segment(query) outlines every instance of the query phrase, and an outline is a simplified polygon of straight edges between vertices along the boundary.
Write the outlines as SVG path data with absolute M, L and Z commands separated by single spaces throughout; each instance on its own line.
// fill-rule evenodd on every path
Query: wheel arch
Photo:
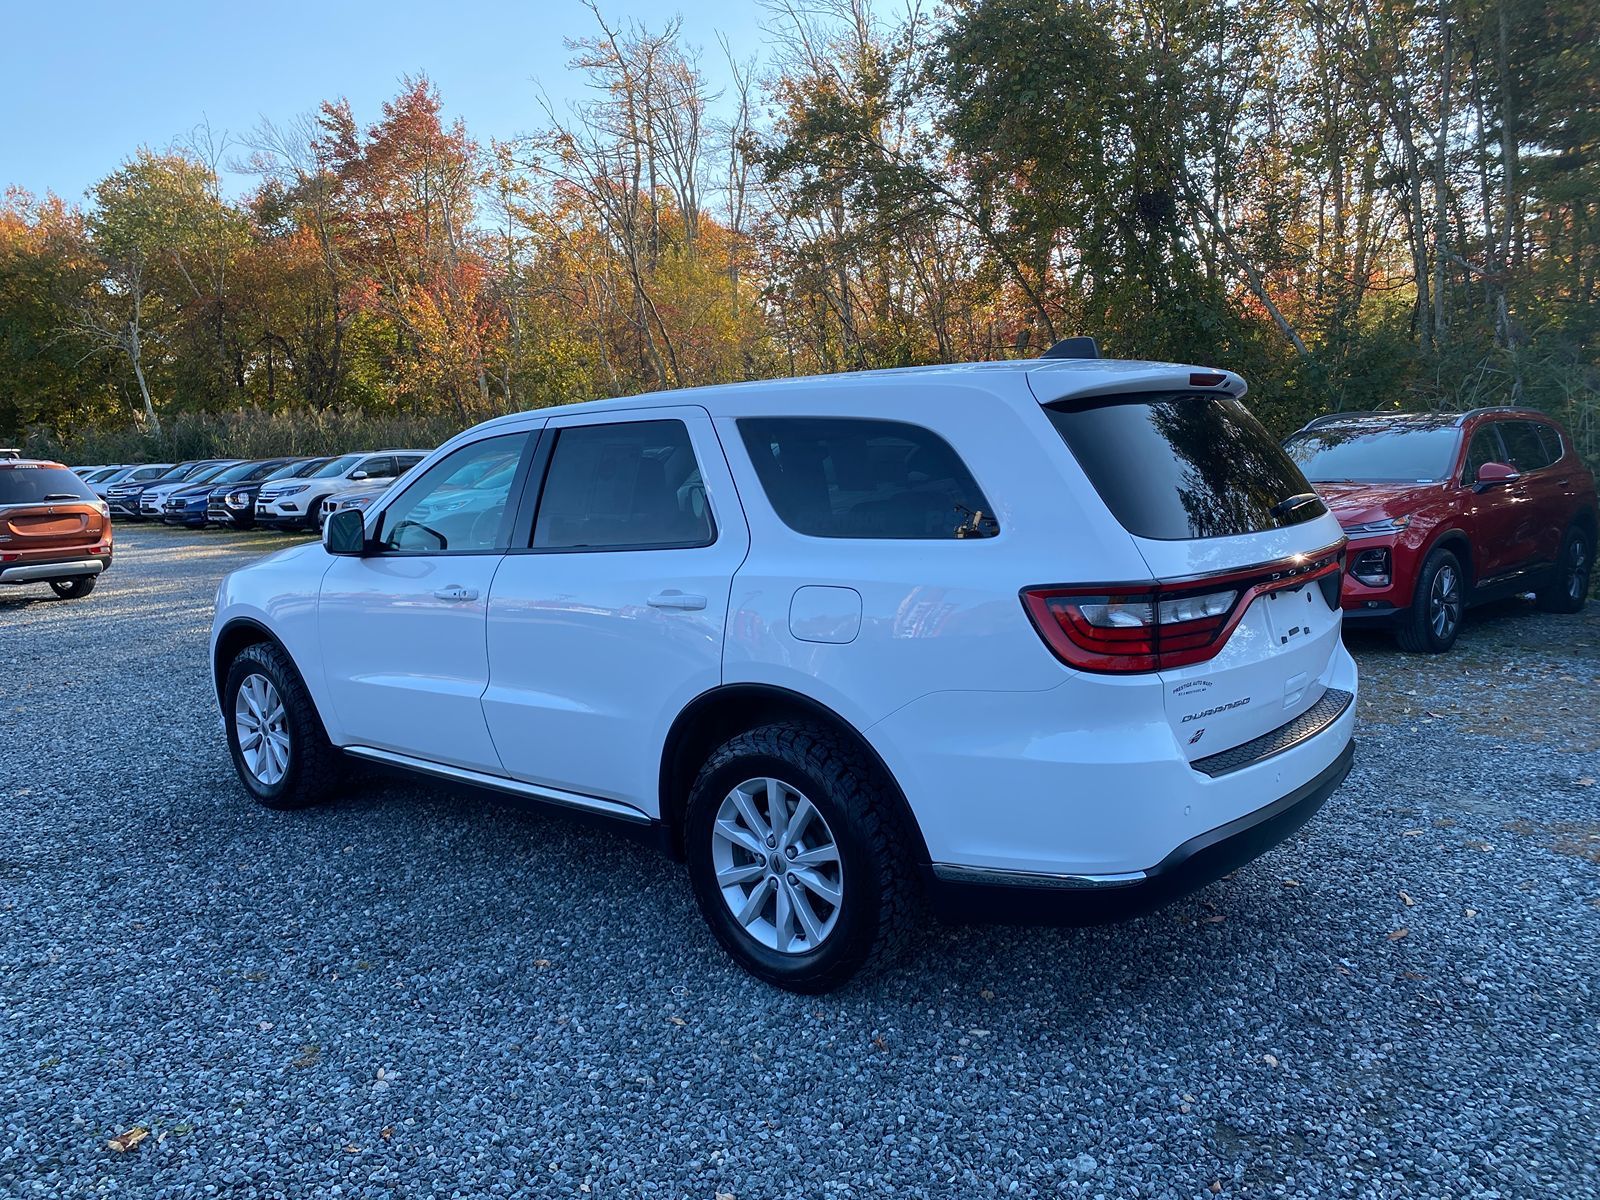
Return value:
M 220 703 L 229 668 L 236 656 L 248 646 L 261 643 L 269 643 L 277 647 L 293 663 L 293 658 L 280 639 L 265 625 L 252 617 L 235 617 L 228 621 L 217 634 L 214 640 L 212 663 L 214 691 Z
M 853 724 L 819 701 L 788 689 L 768 684 L 740 683 L 719 686 L 697 696 L 678 715 L 669 730 L 661 755 L 659 787 L 660 819 L 665 829 L 665 844 L 673 857 L 683 858 L 683 818 L 690 790 L 702 765 L 716 748 L 740 733 L 774 723 L 798 721 L 823 726 L 853 744 L 874 764 L 915 843 L 909 848 L 919 864 L 926 864 L 930 857 L 919 826 L 898 781 L 877 749 Z
M 1461 563 L 1469 585 L 1475 586 L 1477 581 L 1476 566 L 1470 540 L 1464 531 L 1458 528 L 1452 528 L 1437 536 L 1420 558 L 1420 562 L 1425 562 L 1428 556 L 1436 549 L 1442 548 L 1451 550 Z

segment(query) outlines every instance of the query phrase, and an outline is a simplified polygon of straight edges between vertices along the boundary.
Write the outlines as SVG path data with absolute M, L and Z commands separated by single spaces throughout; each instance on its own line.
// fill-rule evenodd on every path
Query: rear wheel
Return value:
M 1540 587 L 1536 594 L 1540 608 L 1545 611 L 1559 613 L 1576 613 L 1583 608 L 1587 598 L 1594 555 L 1592 542 L 1585 530 L 1575 526 L 1566 533 L 1559 559 L 1547 583 Z
M 67 579 L 50 581 L 50 586 L 58 598 L 65 600 L 82 598 L 92 592 L 97 582 L 97 575 L 86 575 Z
M 1465 583 L 1460 561 L 1450 549 L 1436 548 L 1428 556 L 1418 577 L 1411 605 L 1397 631 L 1397 639 L 1402 649 L 1415 653 L 1439 654 L 1449 650 L 1458 636 L 1465 605 Z
M 242 649 L 231 664 L 223 690 L 222 704 L 230 753 L 241 781 L 254 799 L 270 809 L 290 809 L 308 806 L 327 798 L 338 781 L 342 759 L 329 741 L 308 691 L 288 656 L 273 643 L 257 643 Z
M 781 723 L 741 734 L 719 748 L 703 767 L 691 791 L 686 815 L 685 844 L 691 881 L 699 907 L 719 942 L 746 970 L 771 983 L 795 992 L 820 993 L 842 985 L 867 963 L 887 957 L 904 942 L 915 888 L 892 801 L 875 765 L 825 727 Z

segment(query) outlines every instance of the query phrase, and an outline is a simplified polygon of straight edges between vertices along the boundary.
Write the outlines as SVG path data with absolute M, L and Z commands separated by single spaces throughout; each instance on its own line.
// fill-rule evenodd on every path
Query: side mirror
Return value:
M 354 481 L 364 480 L 368 478 L 368 473 L 364 470 L 352 471 L 348 478 Z
M 1480 489 L 1492 486 L 1511 483 L 1520 479 L 1520 473 L 1513 467 L 1508 464 L 1499 462 L 1487 462 L 1480 466 L 1477 473 L 1476 482 Z
M 330 515 L 324 525 L 324 547 L 332 555 L 361 556 L 366 552 L 367 545 L 363 512 L 355 509 L 339 509 Z

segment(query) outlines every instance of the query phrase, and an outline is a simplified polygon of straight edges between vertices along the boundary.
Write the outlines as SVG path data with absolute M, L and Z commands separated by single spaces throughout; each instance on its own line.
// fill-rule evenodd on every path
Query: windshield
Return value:
M 1453 426 L 1420 426 L 1403 422 L 1366 420 L 1332 424 L 1294 434 L 1284 446 L 1311 482 L 1399 483 L 1430 483 L 1446 479 L 1452 472 L 1460 444 L 1461 431 Z
M 213 477 L 212 481 L 218 483 L 227 483 L 250 479 L 263 469 L 262 464 L 251 462 L 244 462 L 228 467 Z
M 1077 398 L 1048 405 L 1045 411 L 1111 512 L 1130 533 L 1149 539 L 1182 540 L 1237 535 L 1285 527 L 1317 517 L 1327 510 L 1277 443 L 1237 399 L 1207 393 L 1163 392 Z
M 293 461 L 280 464 L 264 477 L 264 481 L 298 477 L 306 472 L 311 464 L 303 461 Z
M 198 472 L 203 464 L 192 462 L 184 462 L 176 465 L 157 477 L 154 482 L 167 482 L 180 481 Z
M 364 456 L 353 454 L 339 457 L 327 462 L 323 467 L 312 474 L 310 478 L 329 478 L 341 475 L 355 465 Z
M 188 482 L 201 483 L 210 482 L 223 472 L 235 464 L 227 463 L 216 463 L 204 467 L 190 476 Z

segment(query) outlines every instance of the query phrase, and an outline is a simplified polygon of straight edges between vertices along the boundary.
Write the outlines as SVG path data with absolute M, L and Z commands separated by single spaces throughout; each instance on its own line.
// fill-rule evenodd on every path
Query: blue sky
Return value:
M 292 0 L 246 5 L 233 0 L 24 0 L 0 17 L 0 82 L 8 115 L 0 125 L 0 188 L 13 184 L 75 200 L 139 145 L 163 148 L 207 120 L 215 132 L 245 133 L 265 117 L 281 122 L 342 94 L 351 101 L 359 122 L 371 123 L 404 74 L 425 72 L 435 81 L 450 116 L 462 116 L 479 141 L 512 136 L 538 124 L 538 82 L 558 104 L 583 94 L 583 82 L 570 72 L 564 39 L 594 33 L 594 17 L 576 0 L 388 0 L 384 3 Z M 762 12 L 752 0 L 698 0 L 682 5 L 633 0 L 605 0 L 601 8 L 609 20 L 636 17 L 656 29 L 681 11 L 687 42 L 700 47 L 707 76 L 720 88 L 728 77 L 716 34 L 724 31 L 740 59 L 760 51 Z M 228 190 L 237 192 L 250 181 L 234 178 Z

